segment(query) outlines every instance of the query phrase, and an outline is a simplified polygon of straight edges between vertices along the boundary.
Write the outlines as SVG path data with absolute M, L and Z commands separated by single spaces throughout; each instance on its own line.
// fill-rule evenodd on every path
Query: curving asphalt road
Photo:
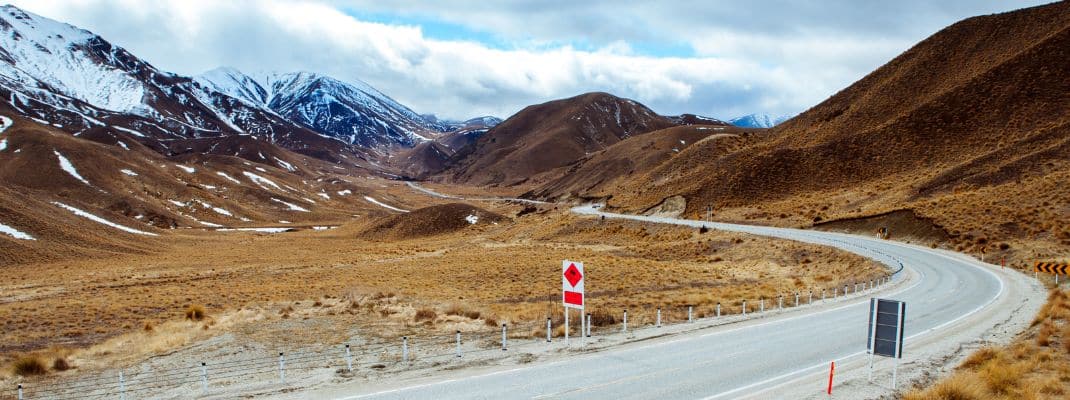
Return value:
M 665 340 L 614 347 L 597 352 L 568 356 L 553 362 L 537 362 L 520 367 L 479 372 L 455 372 L 417 382 L 399 382 L 394 386 L 356 389 L 337 399 L 511 399 L 515 398 L 590 399 L 713 399 L 741 397 L 827 368 L 829 360 L 854 360 L 864 356 L 868 299 L 862 297 L 832 308 L 799 311 L 779 317 L 682 334 Z M 894 280 L 910 274 L 914 279 L 880 296 L 907 301 L 906 343 L 930 336 L 949 334 L 953 325 L 978 314 L 1012 313 L 1013 309 L 994 307 L 993 302 L 1008 295 L 1004 283 L 1023 286 L 1025 281 L 1002 278 L 985 265 L 968 258 L 917 246 L 845 234 L 606 213 L 591 205 L 574 208 L 573 213 L 649 222 L 711 228 L 794 240 L 835 247 L 877 260 L 893 268 L 906 267 Z

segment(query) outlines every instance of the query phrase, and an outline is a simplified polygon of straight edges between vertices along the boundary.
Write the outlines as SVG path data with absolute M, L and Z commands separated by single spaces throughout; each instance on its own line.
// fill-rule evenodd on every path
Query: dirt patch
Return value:
M 686 199 L 682 196 L 672 196 L 663 200 L 661 203 L 645 212 L 646 215 L 665 217 L 678 217 L 686 210 Z
M 893 211 L 867 217 L 853 218 L 847 218 L 816 224 L 813 228 L 824 231 L 843 232 L 865 235 L 876 235 L 879 228 L 887 228 L 887 238 L 902 241 L 916 241 L 924 243 L 942 243 L 948 240 L 949 236 L 945 229 L 929 219 L 918 215 L 912 210 L 907 209 Z

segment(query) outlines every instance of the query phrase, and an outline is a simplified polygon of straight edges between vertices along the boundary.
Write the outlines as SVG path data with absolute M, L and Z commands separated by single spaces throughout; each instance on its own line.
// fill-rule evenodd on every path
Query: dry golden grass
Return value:
M 981 399 L 1065 399 L 1070 390 L 1070 304 L 1067 291 L 1054 289 L 1035 319 L 1032 327 L 1021 335 L 1010 345 L 1000 348 L 985 347 L 970 355 L 958 368 L 954 374 L 933 384 L 927 388 L 914 390 L 903 396 L 903 400 L 958 400 Z
M 0 302 L 0 365 L 8 365 L 16 355 L 58 345 L 80 349 L 67 360 L 80 371 L 110 364 L 128 364 L 226 332 L 238 332 L 269 344 L 286 338 L 286 345 L 346 339 L 350 328 L 358 323 L 367 335 L 440 334 L 457 330 L 482 332 L 509 322 L 512 335 L 543 335 L 546 317 L 560 321 L 560 261 L 569 258 L 587 263 L 589 306 L 597 326 L 617 324 L 622 311 L 628 308 L 630 324 L 652 323 L 655 307 L 662 307 L 664 322 L 686 320 L 686 306 L 695 306 L 695 316 L 711 315 L 719 302 L 724 313 L 737 313 L 741 299 L 749 299 L 752 309 L 763 295 L 771 308 L 776 295 L 784 293 L 786 306 L 792 293 L 878 276 L 884 268 L 857 256 L 815 246 L 711 231 L 584 218 L 553 210 L 530 213 L 511 222 L 469 229 L 460 233 L 403 241 L 369 241 L 358 237 L 362 224 L 321 232 L 300 232 L 275 235 L 228 234 L 176 236 L 170 245 L 150 254 L 43 264 L 30 264 L 8 269 L 9 285 L 0 288 L 12 301 Z M 319 321 L 315 333 L 282 321 Z M 494 211 L 511 216 L 522 207 L 501 207 Z

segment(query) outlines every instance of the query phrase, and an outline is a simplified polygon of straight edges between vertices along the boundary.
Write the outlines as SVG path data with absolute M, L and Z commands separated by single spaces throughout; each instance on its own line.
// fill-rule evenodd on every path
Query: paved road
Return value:
M 449 376 L 440 380 L 428 379 L 418 385 L 401 383 L 396 387 L 379 387 L 370 392 L 356 391 L 339 399 L 502 399 L 525 398 L 582 399 L 700 399 L 733 398 L 826 367 L 829 360 L 858 357 L 865 349 L 867 300 L 861 299 L 838 307 L 715 330 L 684 334 L 675 339 L 623 346 L 549 362 L 537 362 L 523 367 Z M 844 234 L 603 213 L 591 206 L 573 208 L 575 213 L 697 227 L 703 225 L 716 229 L 783 238 L 835 247 L 871 258 L 895 268 L 904 265 L 907 273 L 916 274 L 919 279 L 883 296 L 908 302 L 906 334 L 909 340 L 945 332 L 948 325 L 979 312 L 988 313 L 1013 312 L 1009 309 L 995 309 L 989 305 L 1004 293 L 1004 281 L 977 262 L 920 247 Z

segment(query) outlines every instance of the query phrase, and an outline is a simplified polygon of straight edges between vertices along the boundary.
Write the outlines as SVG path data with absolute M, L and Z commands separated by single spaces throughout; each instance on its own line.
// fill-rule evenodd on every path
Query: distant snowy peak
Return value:
M 791 116 L 783 116 L 773 117 L 767 114 L 761 114 L 757 113 L 739 117 L 729 120 L 732 125 L 740 127 L 755 128 L 771 128 L 791 118 Z
M 692 114 L 682 114 L 677 116 L 667 116 L 668 119 L 679 125 L 720 125 L 725 126 L 730 124 L 715 118 Z
M 267 72 L 246 74 L 232 68 L 218 68 L 194 78 L 200 85 L 238 99 L 249 104 L 269 110 L 285 118 L 347 143 L 365 147 L 385 149 L 397 146 L 410 147 L 419 142 L 431 139 L 446 130 L 441 125 L 429 120 L 361 81 L 346 82 L 331 77 L 308 72 L 279 73 Z
M 464 121 L 463 126 L 479 126 L 487 128 L 491 128 L 501 123 L 503 119 L 492 116 L 483 116 L 474 118 Z
M 198 83 L 205 87 L 215 91 L 241 100 L 251 105 L 261 106 L 267 104 L 269 95 L 263 85 L 250 76 L 244 74 L 237 70 L 225 67 L 221 67 L 209 71 L 193 79 Z

